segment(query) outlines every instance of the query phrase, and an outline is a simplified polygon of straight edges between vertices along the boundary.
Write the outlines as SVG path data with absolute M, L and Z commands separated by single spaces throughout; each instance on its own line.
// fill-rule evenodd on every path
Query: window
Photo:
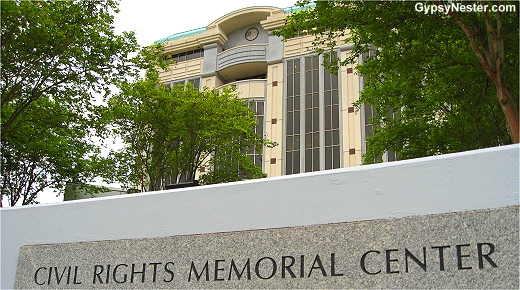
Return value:
M 305 167 L 305 172 L 317 171 L 320 170 L 320 99 L 319 76 L 320 65 L 319 62 L 319 56 L 315 56 L 305 57 L 305 85 L 304 114 L 305 134 L 304 138 L 305 150 L 305 157 L 304 161 Z
M 193 87 L 201 89 L 200 88 L 200 78 L 193 78 L 195 79 L 190 79 L 186 81 L 186 83 L 190 83 L 194 86 Z
M 285 174 L 316 171 L 326 169 L 339 168 L 341 164 L 340 133 L 339 127 L 340 119 L 340 109 L 339 78 L 326 70 L 322 64 L 322 57 L 318 55 L 312 55 L 286 61 L 286 68 L 285 133 Z
M 254 113 L 256 118 L 258 122 L 254 129 L 255 133 L 256 133 L 263 137 L 264 135 L 264 125 L 265 109 L 264 111 L 265 104 L 265 100 L 251 100 L 247 102 Z M 253 146 L 246 151 L 245 154 L 251 157 L 254 163 L 262 169 L 262 156 L 261 151 L 257 148 Z
M 264 128 L 265 106 L 265 101 L 262 99 L 246 99 L 244 104 L 251 108 L 255 116 L 258 121 L 257 125 L 253 128 L 254 132 L 258 134 L 263 137 L 264 135 Z M 234 160 L 232 155 L 231 155 L 225 151 L 219 150 L 221 151 L 215 151 L 213 155 L 223 157 L 228 161 L 232 161 L 228 165 L 222 164 L 214 164 L 213 170 L 238 170 L 240 178 L 244 178 L 245 177 L 240 175 L 240 164 L 238 160 Z M 248 148 L 240 149 L 242 153 L 249 157 L 253 161 L 256 166 L 263 168 L 262 149 L 252 146 Z M 232 166 L 230 168 L 225 166 Z
M 192 78 L 194 79 L 189 79 L 177 81 L 175 81 L 169 84 L 170 87 L 172 87 L 176 85 L 183 84 L 181 85 L 186 85 L 187 83 L 191 83 L 194 87 L 199 89 L 200 91 L 200 78 Z
M 300 173 L 300 108 L 301 104 L 300 89 L 300 59 L 287 61 L 286 90 L 287 88 L 286 107 L 286 136 L 285 169 L 286 174 Z
M 365 103 L 362 107 L 364 114 L 364 145 L 363 152 L 366 153 L 369 143 L 366 139 L 368 137 L 373 136 L 373 131 L 377 126 L 373 124 L 372 118 L 377 114 L 373 106 Z M 377 163 L 382 159 L 383 162 L 390 162 L 398 160 L 397 154 L 393 151 L 387 151 L 379 158 L 374 159 L 371 163 Z M 390 112 L 388 118 L 398 118 L 398 113 Z
M 168 55 L 165 56 L 164 59 L 166 62 L 181 62 L 194 59 L 201 58 L 204 56 L 203 50 L 201 49 L 196 49 L 198 50 L 194 50 L 181 53 L 178 54 Z
M 325 152 L 325 169 L 340 168 L 340 135 L 339 112 L 340 114 L 339 103 L 338 76 L 326 71 L 324 73 L 324 110 Z

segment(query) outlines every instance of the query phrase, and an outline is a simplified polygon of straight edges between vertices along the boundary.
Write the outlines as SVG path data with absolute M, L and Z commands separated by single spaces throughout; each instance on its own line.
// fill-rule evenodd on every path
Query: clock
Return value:
M 257 37 L 259 33 L 258 29 L 253 27 L 254 28 L 250 28 L 246 31 L 245 36 L 246 40 L 251 41 L 257 38 Z

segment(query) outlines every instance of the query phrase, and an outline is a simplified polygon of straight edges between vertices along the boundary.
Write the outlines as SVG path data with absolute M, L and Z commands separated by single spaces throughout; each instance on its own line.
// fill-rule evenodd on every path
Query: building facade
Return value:
M 221 17 L 205 27 L 172 35 L 156 42 L 164 44 L 166 61 L 172 61 L 168 68 L 160 73 L 161 82 L 170 85 L 190 82 L 197 87 L 218 88 L 232 84 L 236 85 L 239 96 L 250 103 L 260 122 L 255 131 L 279 145 L 272 148 L 265 148 L 261 154 L 253 152 L 249 154 L 269 177 L 360 165 L 365 147 L 364 139 L 372 130 L 369 120 L 371 113 L 370 107 L 354 110 L 353 104 L 358 98 L 363 84 L 362 80 L 354 71 L 355 64 L 341 67 L 337 75 L 329 73 L 323 66 L 323 56 L 312 52 L 313 36 L 301 36 L 282 41 L 281 37 L 274 36 L 273 31 L 284 25 L 286 16 L 297 8 L 251 7 L 238 10 Z M 343 60 L 351 54 L 352 44 L 339 42 L 336 53 Z M 201 173 L 207 169 L 200 168 Z

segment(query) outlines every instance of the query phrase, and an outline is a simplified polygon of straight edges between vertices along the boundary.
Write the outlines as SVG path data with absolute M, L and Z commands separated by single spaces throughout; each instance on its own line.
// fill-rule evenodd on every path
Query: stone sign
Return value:
M 24 246 L 20 249 L 15 288 L 112 288 L 300 288 L 498 288 L 519 289 L 519 252 L 518 231 L 519 207 L 503 208 L 401 218 L 271 229 L 145 239 L 102 241 Z

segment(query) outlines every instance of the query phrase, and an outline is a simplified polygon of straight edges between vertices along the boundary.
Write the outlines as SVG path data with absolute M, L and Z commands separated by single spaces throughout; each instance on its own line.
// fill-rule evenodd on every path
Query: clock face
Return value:
M 258 29 L 256 28 L 249 28 L 246 32 L 245 34 L 245 38 L 249 41 L 256 39 L 259 33 Z

